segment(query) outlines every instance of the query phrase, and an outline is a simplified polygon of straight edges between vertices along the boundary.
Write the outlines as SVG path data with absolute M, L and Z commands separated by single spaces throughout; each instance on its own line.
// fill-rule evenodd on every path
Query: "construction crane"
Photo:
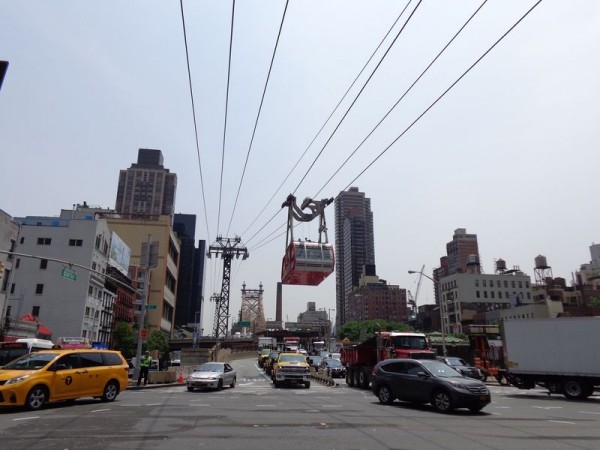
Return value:
M 229 313 L 230 283 L 231 261 L 234 256 L 238 259 L 241 255 L 243 260 L 247 259 L 249 255 L 247 248 L 242 245 L 240 236 L 236 236 L 233 238 L 224 238 L 221 236 L 217 236 L 216 241 L 209 248 L 207 255 L 209 259 L 213 253 L 218 258 L 220 255 L 223 260 L 223 275 L 222 286 L 220 295 L 215 294 L 210 298 L 216 301 L 215 319 L 214 328 L 214 334 L 217 339 L 227 336 Z

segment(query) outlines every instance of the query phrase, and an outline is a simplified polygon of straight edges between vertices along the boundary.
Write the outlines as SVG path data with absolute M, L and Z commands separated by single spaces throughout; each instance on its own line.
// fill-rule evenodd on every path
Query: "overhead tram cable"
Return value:
M 421 4 L 423 0 L 419 0 L 419 2 L 411 12 L 409 16 L 390 44 L 382 57 L 365 82 L 353 101 L 348 108 L 328 138 L 302 178 L 292 193 L 295 193 L 303 182 L 308 174 L 312 169 L 331 140 L 353 107 L 380 66 L 410 21 Z
M 232 3 L 231 22 L 230 31 L 229 54 L 228 59 L 227 82 L 226 90 L 225 109 L 223 133 L 222 148 L 221 167 L 218 204 L 217 225 L 217 235 L 219 235 L 220 229 L 220 221 L 222 201 L 223 178 L 225 159 L 225 151 L 226 137 L 228 113 L 229 93 L 231 73 L 231 65 L 232 49 L 234 25 L 235 9 L 235 0 L 233 0 Z
M 285 183 L 297 167 L 308 151 L 316 140 L 321 134 L 324 129 L 347 96 L 374 57 L 377 52 L 388 37 L 408 7 L 412 0 L 409 0 L 379 43 L 355 78 L 323 124 L 313 138 L 309 144 L 287 175 L 283 180 L 270 198 L 258 214 L 242 234 L 244 234 L 253 226 L 276 196 L 280 191 Z M 261 231 L 273 218 L 271 218 L 257 233 Z M 279 208 L 277 215 L 281 210 Z
M 405 91 L 395 103 L 379 121 L 375 126 L 345 160 L 314 196 L 317 197 L 340 171 L 346 164 L 372 135 L 391 113 L 406 96 L 447 49 L 478 13 L 487 2 L 489 0 L 484 0 L 480 5 L 438 53 L 425 68 L 421 73 Z
M 357 179 L 361 176 L 390 148 L 401 138 L 428 112 L 451 90 L 482 60 L 511 32 L 542 2 L 542 0 L 538 0 L 501 36 L 467 69 L 441 94 L 410 124 L 403 130 L 401 134 L 397 137 L 370 163 L 349 183 L 344 187 L 342 191 L 346 190 L 355 183 Z M 277 239 L 280 236 L 276 236 L 268 241 L 264 242 L 266 238 L 261 241 L 261 245 L 257 245 L 253 250 L 255 250 Z M 483 6 L 484 2 L 476 12 Z
M 308 174 L 312 169 L 320 156 L 333 137 L 368 84 L 402 33 L 421 4 L 423 0 L 419 0 L 419 2 L 411 12 L 409 16 L 396 35 L 377 64 L 344 114 L 317 155 L 304 175 L 292 193 L 294 195 Z M 400 14 L 401 17 L 412 1 L 410 0 Z M 265 225 L 259 229 L 255 235 L 267 226 Z M 284 181 L 285 182 L 291 173 L 290 172 Z M 258 215 L 262 214 L 262 210 Z M 257 217 L 252 223 L 256 221 Z M 274 218 L 272 217 L 269 222 Z M 298 161 L 296 165 L 300 162 Z M 280 186 L 278 190 L 282 187 Z
M 378 154 L 376 158 L 372 161 L 343 189 L 344 191 L 354 184 L 357 179 L 361 176 L 402 137 L 427 113 L 452 89 L 483 59 L 511 32 L 543 1 L 539 0 L 517 20 L 501 37 L 497 39 L 491 47 L 487 50 L 466 70 L 440 95 L 407 127 L 403 131 L 400 135 L 393 140 L 385 149 Z
M 236 209 L 248 162 L 255 136 L 257 127 L 265 97 L 273 66 L 274 61 L 277 51 L 286 15 L 289 0 L 286 0 L 285 6 L 280 24 L 276 42 L 273 51 L 270 64 L 261 99 L 256 118 L 244 165 L 233 208 L 228 227 L 227 234 L 229 233 Z
M 200 153 L 197 120 L 195 110 L 195 106 L 190 67 L 189 54 L 185 21 L 185 15 L 183 5 L 183 0 L 180 0 L 180 5 L 182 24 L 186 59 L 189 89 L 191 102 L 193 123 L 194 125 L 195 143 L 200 177 L 202 198 L 203 202 L 205 223 L 208 242 L 210 242 L 210 232 L 206 204 L 205 190 L 203 180 L 203 174 Z

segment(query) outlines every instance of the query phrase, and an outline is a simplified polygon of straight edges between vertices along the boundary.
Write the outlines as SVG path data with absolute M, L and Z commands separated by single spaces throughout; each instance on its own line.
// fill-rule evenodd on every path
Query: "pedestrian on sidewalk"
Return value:
M 140 369 L 138 377 L 137 386 L 140 386 L 142 378 L 144 378 L 144 386 L 147 385 L 149 369 L 151 365 L 152 359 L 149 351 L 146 351 L 140 362 Z

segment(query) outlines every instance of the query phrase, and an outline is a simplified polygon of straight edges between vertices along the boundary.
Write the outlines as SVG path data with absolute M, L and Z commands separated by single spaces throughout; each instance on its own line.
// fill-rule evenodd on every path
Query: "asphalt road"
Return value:
M 567 401 L 561 396 L 548 396 L 543 390 L 521 391 L 511 387 L 488 384 L 492 391 L 492 403 L 477 415 L 461 409 L 450 414 L 438 414 L 428 405 L 418 406 L 397 402 L 390 406 L 381 405 L 371 392 L 347 387 L 343 381 L 333 388 L 314 381 L 309 389 L 300 386 L 275 389 L 253 358 L 232 362 L 239 375 L 236 388 L 217 391 L 187 392 L 184 386 L 179 385 L 150 389 L 124 391 L 112 404 L 90 399 L 81 399 L 72 404 L 56 404 L 37 412 L 14 409 L 0 409 L 0 449 L 169 449 L 243 449 L 247 450 L 396 449 L 600 449 L 600 397 L 598 393 L 586 401 Z

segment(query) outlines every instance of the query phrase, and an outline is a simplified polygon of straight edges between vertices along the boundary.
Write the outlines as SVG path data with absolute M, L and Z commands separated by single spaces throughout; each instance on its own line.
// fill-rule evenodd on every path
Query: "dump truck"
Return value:
M 594 389 L 600 386 L 600 317 L 561 317 L 545 319 L 516 319 L 504 321 L 502 331 L 504 360 L 506 367 L 506 377 L 511 384 L 521 389 L 533 389 L 536 385 L 548 389 L 549 394 L 561 394 L 568 399 L 583 399 L 593 395 Z
M 368 389 L 373 368 L 380 361 L 392 358 L 435 359 L 437 354 L 431 350 L 429 342 L 424 334 L 409 332 L 379 332 L 360 344 L 341 347 L 341 361 L 346 369 L 346 382 L 348 386 Z

